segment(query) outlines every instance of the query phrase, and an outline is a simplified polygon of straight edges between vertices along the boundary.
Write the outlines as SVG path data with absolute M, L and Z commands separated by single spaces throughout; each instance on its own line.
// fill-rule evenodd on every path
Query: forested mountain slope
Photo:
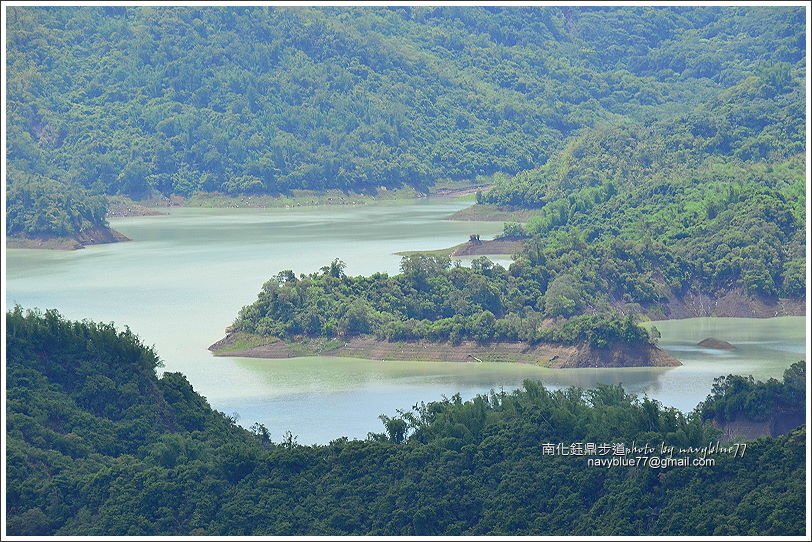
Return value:
M 61 228 L 59 215 L 83 213 L 61 199 L 45 201 L 35 195 L 47 190 L 33 189 L 35 203 L 20 203 L 21 185 L 56 182 L 95 194 L 189 194 L 198 190 L 231 193 L 278 193 L 294 188 L 364 190 L 407 184 L 424 189 L 438 179 L 463 179 L 500 172 L 514 173 L 541 165 L 575 130 L 624 117 L 644 118 L 685 110 L 772 66 L 783 73 L 803 67 L 803 10 L 798 8 L 558 8 L 399 7 L 395 8 L 327 8 L 13 7 L 8 16 L 8 192 L 10 203 L 26 211 L 9 221 L 9 233 L 46 233 Z
M 718 383 L 704 407 L 686 415 L 650 400 L 628 396 L 620 387 L 604 386 L 588 391 L 573 389 L 552 392 L 531 381 L 513 393 L 493 393 L 464 402 L 459 397 L 417 406 L 393 418 L 382 417 L 385 431 L 358 442 L 340 438 L 325 446 L 300 446 L 289 434 L 276 444 L 262 425 L 247 432 L 221 413 L 213 411 L 179 373 L 153 374 L 160 360 L 128 330 L 120 331 L 108 324 L 67 322 L 54 312 L 28 314 L 17 307 L 7 315 L 7 527 L 9 535 L 361 535 L 543 534 L 620 535 L 800 535 L 804 534 L 805 433 L 803 427 L 777 438 L 764 438 L 748 443 L 745 453 L 711 452 L 715 465 L 611 468 L 588 466 L 586 457 L 543 454 L 544 443 L 588 443 L 687 447 L 709 446 L 720 434 L 702 419 L 740 414 L 758 418 L 776 402 L 802 413 L 805 402 L 805 363 L 799 362 L 786 372 L 784 382 L 751 383 L 730 377 Z M 674 455 L 699 458 L 701 452 Z
M 770 67 L 739 82 L 694 110 L 650 123 L 626 122 L 607 123 L 582 131 L 544 165 L 511 177 L 502 177 L 491 191 L 478 197 L 481 203 L 541 209 L 524 227 L 508 226 L 507 234 L 533 238 L 531 246 L 560 256 L 577 238 L 588 245 L 588 253 L 605 253 L 619 243 L 630 243 L 639 247 L 655 245 L 680 264 L 679 269 L 660 268 L 654 282 L 670 285 L 661 298 L 681 298 L 690 292 L 714 299 L 736 290 L 748 296 L 773 302 L 777 297 L 805 300 L 806 165 L 805 160 L 805 68 L 790 69 L 787 65 Z M 626 258 L 644 266 L 639 250 Z M 588 282 L 589 270 L 571 270 Z M 633 295 L 625 300 L 638 303 L 647 301 Z M 601 263 L 612 267 L 612 259 Z
M 235 322 L 238 331 L 283 337 L 373 334 L 387 340 L 479 341 L 578 342 L 583 336 L 562 341 L 548 319 L 590 314 L 641 313 L 654 318 L 697 316 L 772 316 L 805 312 L 806 181 L 803 72 L 785 66 L 770 66 L 730 87 L 717 97 L 684 113 L 649 123 L 621 119 L 583 130 L 541 167 L 498 180 L 491 191 L 477 195 L 480 203 L 539 210 L 526 225 L 507 224 L 504 235 L 525 240 L 508 269 L 479 258 L 469 268 L 452 268 L 449 260 L 427 256 L 404 258 L 400 276 L 345 277 L 341 269 L 325 266 L 323 274 L 298 277 L 288 270 L 265 283 L 257 301 L 243 310 Z M 598 320 L 582 320 L 576 327 L 598 326 Z
M 613 194 L 666 178 L 676 182 L 680 177 L 700 175 L 704 166 L 720 163 L 736 165 L 778 164 L 794 157 L 802 158 L 805 148 L 805 66 L 801 64 L 793 68 L 788 64 L 766 66 L 707 101 L 675 115 L 643 123 L 628 119 L 600 122 L 574 136 L 542 166 L 521 173 L 511 178 L 501 177 L 495 189 L 481 197 L 484 203 L 539 207 L 571 195 L 577 191 L 609 185 Z M 786 178 L 787 182 L 800 182 L 797 175 Z

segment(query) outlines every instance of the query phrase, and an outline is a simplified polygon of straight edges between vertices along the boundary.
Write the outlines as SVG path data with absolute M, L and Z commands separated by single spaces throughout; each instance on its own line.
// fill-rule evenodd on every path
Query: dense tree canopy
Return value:
M 579 237 L 602 252 L 619 241 L 660 245 L 670 258 L 684 262 L 698 288 L 710 293 L 739 288 L 754 296 L 805 298 L 805 210 L 806 196 L 804 96 L 804 70 L 791 70 L 787 65 L 769 67 L 731 87 L 718 97 L 688 113 L 654 123 L 614 122 L 584 130 L 541 167 L 510 177 L 500 177 L 493 190 L 478 197 L 481 203 L 540 209 L 522 229 L 513 224 L 506 226 L 506 237 L 528 236 L 548 249 L 560 244 L 562 239 Z
M 698 411 L 687 415 L 646 398 L 631 397 L 618 386 L 551 391 L 531 380 L 514 393 L 495 392 L 463 402 L 459 396 L 414 407 L 392 418 L 381 416 L 385 429 L 362 440 L 337 439 L 328 445 L 302 446 L 289 434 L 275 442 L 261 424 L 248 431 L 209 406 L 179 373 L 153 374 L 160 360 L 130 332 L 105 324 L 67 322 L 54 312 L 26 313 L 18 308 L 7 314 L 7 528 L 10 535 L 277 535 L 312 534 L 428 535 L 432 534 L 557 535 L 802 535 L 804 530 L 805 434 L 803 427 L 780 438 L 765 438 L 749 443 L 743 456 L 715 453 L 712 467 L 588 467 L 585 457 L 543 454 L 543 444 L 595 443 L 687 447 L 709 446 L 719 436 Z M 802 362 L 782 384 L 770 384 L 789 406 L 803 410 L 805 396 L 789 389 L 803 379 Z M 736 387 L 714 392 L 729 404 L 744 404 Z
M 6 220 L 7 233 L 11 235 L 25 235 L 68 236 L 89 229 L 106 226 L 107 202 L 103 196 L 90 194 L 86 189 L 36 175 L 28 174 L 10 168 Z
M 755 381 L 752 376 L 730 375 L 715 379 L 711 394 L 698 408 L 704 418 L 723 422 L 733 420 L 739 416 L 752 420 L 760 421 L 774 417 L 797 416 L 804 419 L 805 414 L 804 410 L 807 384 L 806 373 L 806 365 L 802 362 L 797 362 L 784 372 L 783 382 L 772 378 L 765 381 Z
M 345 276 L 343 262 L 336 260 L 319 273 L 297 276 L 291 271 L 284 271 L 264 284 L 256 302 L 242 309 L 233 329 L 254 334 L 291 338 L 299 336 L 348 337 L 373 334 L 379 339 L 391 341 L 426 339 L 456 343 L 466 339 L 488 344 L 492 341 L 515 341 L 571 344 L 586 343 L 598 347 L 606 347 L 616 343 L 645 344 L 651 340 L 647 331 L 637 325 L 635 319 L 614 314 L 593 315 L 581 314 L 588 303 L 585 285 L 575 284 L 562 269 L 564 262 L 547 265 L 522 258 L 507 269 L 483 257 L 475 259 L 470 268 L 452 264 L 448 257 L 413 255 L 402 258 L 400 274 L 393 276 L 377 273 L 367 277 Z M 618 281 L 618 292 L 643 298 L 652 293 L 645 291 L 646 281 L 632 270 L 615 270 L 615 275 L 608 280 Z
M 661 314 L 669 301 L 693 290 L 714 294 L 739 288 L 755 296 L 805 298 L 805 31 L 802 7 L 453 7 L 332 8 L 224 7 L 22 7 L 7 10 L 7 220 L 11 235 L 68 235 L 105 224 L 106 195 L 279 194 L 296 188 L 364 191 L 407 184 L 424 190 L 438 180 L 492 177 L 496 184 L 479 202 L 537 210 L 530 223 L 506 225 L 506 236 L 527 240 L 508 269 L 479 258 L 467 269 L 436 257 L 406 257 L 397 276 L 348 277 L 340 259 L 309 276 L 285 271 L 264 284 L 257 300 L 239 313 L 236 328 L 262 335 L 340 337 L 371 335 L 387 340 L 586 342 L 594 346 L 652 340 L 629 313 Z M 110 324 L 66 321 L 55 312 L 26 312 L 18 307 L 7 314 L 6 496 L 7 530 L 11 535 L 481 535 L 802 535 L 805 523 L 805 429 L 749 443 L 744 456 L 716 455 L 716 465 L 700 468 L 594 468 L 582 458 L 543 455 L 544 443 L 648 443 L 700 448 L 720 437 L 708 420 L 763 419 L 777 412 L 803 413 L 805 364 L 793 364 L 782 382 L 730 376 L 717 380 L 710 397 L 689 415 L 613 386 L 553 391 L 529 380 L 521 390 L 416 405 L 394 417 L 382 416 L 383 430 L 363 440 L 338 439 L 325 446 L 300 446 L 291 434 L 279 437 L 258 424 L 248 431 L 209 405 L 180 373 L 155 374 L 161 360 L 135 336 Z
M 804 68 L 802 8 L 576 7 L 517 8 L 513 7 L 278 8 L 248 7 L 11 7 L 6 35 L 8 51 L 7 163 L 17 171 L 99 194 L 124 194 L 134 197 L 213 191 L 228 193 L 278 193 L 298 188 L 364 191 L 407 184 L 423 189 L 438 179 L 467 179 L 502 172 L 510 174 L 540 166 L 578 130 L 623 118 L 645 119 L 672 114 L 708 100 L 721 100 L 735 108 L 751 97 L 732 95 L 730 89 L 765 81 L 762 116 L 770 112 L 769 92 L 793 95 Z M 747 141 L 737 152 L 741 158 L 767 153 L 781 133 L 769 132 Z M 803 115 L 787 117 L 792 139 Z M 41 204 L 30 210 L 47 223 Z M 9 200 L 20 206 L 19 192 L 9 191 Z M 756 119 L 734 117 L 745 128 Z M 791 146 L 778 152 L 799 152 Z M 9 174 L 11 186 L 20 177 Z

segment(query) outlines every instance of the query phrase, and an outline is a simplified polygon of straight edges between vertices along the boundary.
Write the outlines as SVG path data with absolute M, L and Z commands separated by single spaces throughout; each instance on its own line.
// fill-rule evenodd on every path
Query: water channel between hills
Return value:
M 240 424 L 265 423 L 276 441 L 287 430 L 298 436 L 299 443 L 324 443 L 341 436 L 364 438 L 369 431 L 383 430 L 377 416 L 460 392 L 464 399 L 494 389 L 514 390 L 525 378 L 538 379 L 549 387 L 576 386 L 588 387 L 598 383 L 622 383 L 628 391 L 652 396 L 665 404 L 689 411 L 707 395 L 715 377 L 730 373 L 751 374 L 758 378 L 779 377 L 792 362 L 805 358 L 805 328 L 802 316 L 765 319 L 702 318 L 655 323 L 662 334 L 660 345 L 685 364 L 678 368 L 659 368 L 554 370 L 519 364 L 405 362 L 326 358 L 271 360 L 214 357 L 206 350 L 233 320 L 241 306 L 253 302 L 262 283 L 283 269 L 312 273 L 338 256 L 347 263 L 347 274 L 397 273 L 401 251 L 444 248 L 465 241 L 472 232 L 489 239 L 501 231 L 502 223 L 448 221 L 444 219 L 470 202 L 435 198 L 416 201 L 355 206 L 278 209 L 172 209 L 168 216 L 115 219 L 110 224 L 135 242 L 96 246 L 77 251 L 7 250 L 7 304 L 56 309 L 69 318 L 111 321 L 131 327 L 147 345 L 154 345 L 168 371 L 181 371 L 216 410 L 239 414 Z M 737 347 L 732 351 L 716 351 L 695 346 L 705 337 L 724 339 Z M 491 258 L 507 266 L 509 256 Z

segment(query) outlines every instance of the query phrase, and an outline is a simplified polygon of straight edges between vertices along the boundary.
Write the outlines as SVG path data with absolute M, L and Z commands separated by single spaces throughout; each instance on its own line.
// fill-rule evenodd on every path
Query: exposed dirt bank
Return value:
M 713 419 L 712 424 L 722 431 L 722 441 L 753 440 L 765 436 L 774 437 L 788 433 L 797 427 L 805 423 L 805 416 L 801 413 L 776 412 L 769 419 L 761 421 L 754 421 L 740 415 L 731 421 L 719 422 Z
M 351 206 L 364 205 L 380 201 L 395 202 L 406 202 L 427 197 L 427 195 L 411 187 L 391 188 L 381 187 L 377 190 L 369 193 L 344 192 L 336 189 L 331 189 L 322 191 L 294 189 L 288 193 L 272 195 L 263 194 L 251 195 L 230 195 L 214 192 L 207 193 L 199 192 L 194 194 L 187 198 L 175 197 L 175 205 L 185 207 L 224 208 L 282 208 L 336 206 Z
M 410 186 L 395 188 L 380 187 L 376 190 L 364 193 L 331 189 L 319 191 L 314 190 L 294 189 L 287 193 L 273 194 L 241 194 L 231 195 L 218 192 L 197 192 L 187 197 L 175 195 L 169 197 L 154 195 L 145 199 L 135 201 L 125 196 L 114 196 L 109 198 L 109 206 L 108 217 L 152 216 L 166 214 L 161 208 L 180 207 L 232 208 L 280 208 L 347 205 L 351 206 L 364 205 L 380 201 L 405 202 L 431 197 L 452 198 L 470 196 L 479 191 L 486 192 L 492 185 L 481 184 L 449 183 L 432 189 L 427 193 Z
M 552 368 L 620 367 L 669 367 L 681 365 L 679 361 L 655 346 L 619 346 L 607 349 L 595 349 L 587 345 L 569 346 L 546 344 L 535 345 L 513 342 L 499 342 L 482 345 L 467 341 L 456 345 L 426 341 L 404 342 L 392 342 L 380 341 L 370 337 L 359 337 L 343 340 L 307 339 L 300 342 L 290 342 L 238 333 L 231 333 L 208 348 L 218 356 L 269 358 L 286 358 L 313 355 L 336 357 L 347 357 L 378 360 L 438 361 L 461 362 L 512 362 L 534 364 Z
M 112 218 L 147 216 L 156 216 L 169 214 L 166 212 L 158 209 L 153 206 L 147 206 L 143 204 L 135 202 L 126 198 L 111 198 L 109 202 L 107 217 Z M 161 206 L 166 207 L 166 205 Z
M 446 256 L 450 257 L 469 256 L 512 255 L 521 249 L 523 241 L 512 239 L 496 239 L 494 240 L 484 240 L 476 242 L 471 241 L 454 246 L 442 249 L 422 251 L 405 251 L 394 254 L 403 256 L 420 254 L 431 256 Z
M 7 248 L 43 249 L 64 250 L 74 250 L 83 248 L 90 245 L 111 243 L 129 241 L 127 237 L 113 229 L 109 228 L 98 227 L 88 230 L 79 233 L 73 237 L 47 236 L 15 236 L 6 238 Z
M 716 295 L 710 295 L 691 291 L 682 297 L 670 296 L 665 304 L 648 307 L 632 306 L 626 306 L 625 309 L 632 309 L 645 314 L 653 320 L 680 319 L 699 317 L 731 317 L 764 318 L 780 316 L 804 316 L 806 312 L 806 300 L 754 297 L 748 295 L 740 288 Z
M 602 349 L 594 348 L 587 345 L 578 348 L 574 357 L 569 360 L 561 360 L 561 363 L 553 366 L 562 368 L 609 367 L 615 368 L 624 367 L 669 367 L 682 366 L 681 362 L 663 350 L 653 345 L 630 345 L 620 344 L 613 347 Z
M 495 255 L 500 255 L 504 254 L 511 255 L 520 250 L 523 244 L 522 240 L 508 239 L 496 239 L 494 240 L 486 240 L 475 242 L 469 242 L 459 245 L 451 252 L 451 256 Z
M 458 187 L 454 187 L 450 185 L 437 187 L 430 190 L 430 195 L 441 197 L 460 197 L 473 195 L 479 192 L 485 193 L 492 188 L 492 185 L 481 184 L 479 185 L 473 185 Z

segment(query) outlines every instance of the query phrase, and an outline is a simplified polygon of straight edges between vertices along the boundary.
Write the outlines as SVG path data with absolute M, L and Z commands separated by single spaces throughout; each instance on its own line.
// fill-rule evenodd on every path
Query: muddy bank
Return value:
M 428 194 L 409 186 L 394 188 L 380 187 L 376 190 L 364 193 L 332 189 L 320 191 L 313 190 L 295 189 L 287 193 L 271 194 L 226 194 L 218 192 L 196 192 L 187 197 L 175 195 L 168 197 L 156 195 L 138 201 L 122 196 L 109 197 L 108 217 L 154 216 L 167 214 L 163 209 L 174 207 L 217 208 L 281 208 L 323 206 L 353 206 L 369 204 L 379 201 L 411 201 L 431 196 L 449 198 L 468 196 L 480 191 L 484 192 L 490 189 L 489 185 L 460 186 L 445 186 L 431 190 Z
M 721 422 L 712 419 L 713 426 L 722 431 L 722 442 L 748 440 L 753 440 L 766 436 L 774 437 L 786 434 L 798 427 L 805 424 L 805 417 L 803 413 L 791 412 L 777 412 L 766 420 L 754 421 L 741 414 L 737 415 L 733 420 Z
M 62 250 L 77 250 L 91 245 L 112 243 L 129 241 L 130 239 L 112 228 L 98 227 L 77 233 L 74 237 L 52 236 L 14 236 L 6 238 L 7 248 L 41 249 Z
M 252 195 L 246 194 L 232 195 L 215 192 L 197 192 L 186 198 L 178 198 L 175 203 L 179 206 L 186 207 L 211 208 L 285 208 L 331 206 L 351 206 L 364 205 L 380 201 L 392 202 L 411 201 L 427 197 L 425 193 L 419 191 L 414 188 L 405 186 L 398 188 L 379 187 L 375 192 L 363 193 L 330 189 L 321 191 L 298 189 L 294 189 L 287 193 L 273 194 L 260 194 Z
M 168 213 L 159 209 L 141 204 L 125 198 L 119 198 L 113 199 L 111 198 L 108 205 L 108 209 L 107 218 L 114 218 L 167 215 Z M 161 206 L 166 207 L 166 205 Z
M 607 348 L 596 348 L 586 345 L 579 347 L 572 358 L 550 366 L 560 368 L 584 368 L 588 367 L 597 368 L 646 367 L 671 367 L 682 366 L 681 362 L 663 350 L 653 345 L 634 345 L 620 344 Z
M 514 239 L 493 239 L 495 240 L 472 241 L 456 246 L 451 252 L 451 256 L 499 255 L 512 255 L 521 249 L 523 245 L 523 241 Z
M 471 241 L 447 248 L 427 251 L 406 251 L 394 253 L 398 255 L 402 256 L 415 255 L 440 256 L 456 257 L 469 256 L 510 255 L 514 254 L 522 248 L 523 241 L 514 239 L 496 239 L 494 240 Z
M 491 189 L 493 185 L 482 184 L 476 185 L 455 187 L 450 185 L 432 188 L 429 195 L 441 197 L 460 197 L 474 195 L 478 192 L 485 193 Z
M 756 297 L 749 296 L 741 289 L 736 289 L 713 296 L 692 291 L 681 297 L 669 295 L 666 303 L 646 307 L 638 305 L 615 305 L 622 311 L 633 310 L 644 314 L 653 320 L 682 319 L 700 317 L 724 317 L 765 318 L 781 316 L 804 316 L 806 312 L 806 300 Z
M 535 364 L 551 368 L 626 367 L 667 367 L 680 366 L 680 362 L 655 346 L 650 345 L 629 347 L 624 345 L 606 349 L 596 349 L 587 345 L 567 346 L 548 344 L 532 345 L 514 342 L 498 342 L 481 345 L 474 342 L 465 341 L 457 345 L 425 341 L 403 342 L 392 342 L 380 341 L 370 337 L 357 337 L 345 340 L 307 339 L 300 342 L 291 342 L 236 333 L 231 333 L 208 348 L 218 356 L 250 357 L 274 359 L 307 356 L 346 357 L 379 360 L 470 362 L 502 362 Z

